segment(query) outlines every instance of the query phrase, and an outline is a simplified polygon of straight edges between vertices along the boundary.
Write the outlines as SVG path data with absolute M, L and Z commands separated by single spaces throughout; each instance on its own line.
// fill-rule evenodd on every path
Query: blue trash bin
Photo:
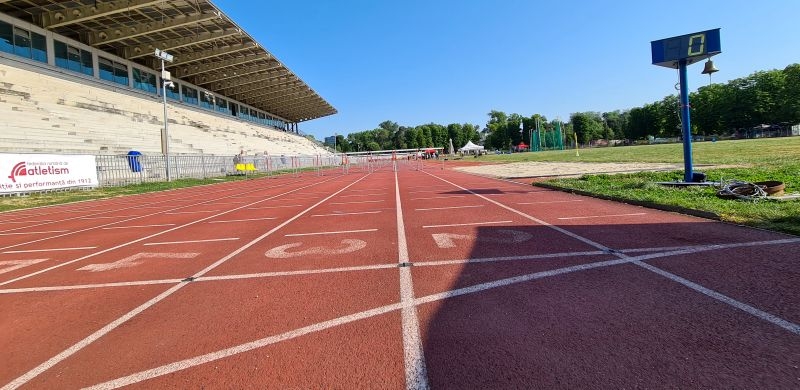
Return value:
M 140 159 L 141 153 L 137 151 L 128 151 L 127 157 L 130 168 L 132 172 L 141 172 L 141 164 Z

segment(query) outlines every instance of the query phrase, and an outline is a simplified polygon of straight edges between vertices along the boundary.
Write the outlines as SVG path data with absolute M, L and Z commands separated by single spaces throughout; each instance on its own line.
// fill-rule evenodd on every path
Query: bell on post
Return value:
M 710 75 L 713 73 L 718 71 L 718 70 L 710 59 L 709 58 L 705 64 L 704 70 L 700 73 Z

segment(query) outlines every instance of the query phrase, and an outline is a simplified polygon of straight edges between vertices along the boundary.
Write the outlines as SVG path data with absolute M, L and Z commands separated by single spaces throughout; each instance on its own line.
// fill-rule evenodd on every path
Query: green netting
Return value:
M 549 131 L 536 130 L 532 132 L 531 149 L 533 151 L 556 150 L 564 150 L 563 138 L 560 123 L 557 122 L 554 129 Z

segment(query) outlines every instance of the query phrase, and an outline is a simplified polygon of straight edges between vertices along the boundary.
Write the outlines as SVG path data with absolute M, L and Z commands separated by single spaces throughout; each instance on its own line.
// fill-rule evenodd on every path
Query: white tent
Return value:
M 473 143 L 469 140 L 466 145 L 459 149 L 459 152 L 468 153 L 474 152 L 478 154 L 484 150 L 484 146 L 477 145 Z

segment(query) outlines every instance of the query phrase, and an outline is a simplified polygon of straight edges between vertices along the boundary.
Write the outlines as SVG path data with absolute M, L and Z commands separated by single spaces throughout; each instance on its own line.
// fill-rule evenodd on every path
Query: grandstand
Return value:
M 162 141 L 164 124 L 163 91 L 167 94 L 169 154 L 233 155 L 243 150 L 246 154 L 311 155 L 327 153 L 324 147 L 300 135 L 298 123 L 337 113 L 335 109 L 209 1 L 108 1 L 0 0 L 0 124 L 0 153 L 37 153 L 117 155 L 133 150 L 148 154 L 165 153 Z M 156 49 L 167 51 L 176 59 L 166 64 L 169 75 L 161 73 L 161 61 L 153 56 Z M 166 79 L 173 81 L 175 88 L 162 88 Z

